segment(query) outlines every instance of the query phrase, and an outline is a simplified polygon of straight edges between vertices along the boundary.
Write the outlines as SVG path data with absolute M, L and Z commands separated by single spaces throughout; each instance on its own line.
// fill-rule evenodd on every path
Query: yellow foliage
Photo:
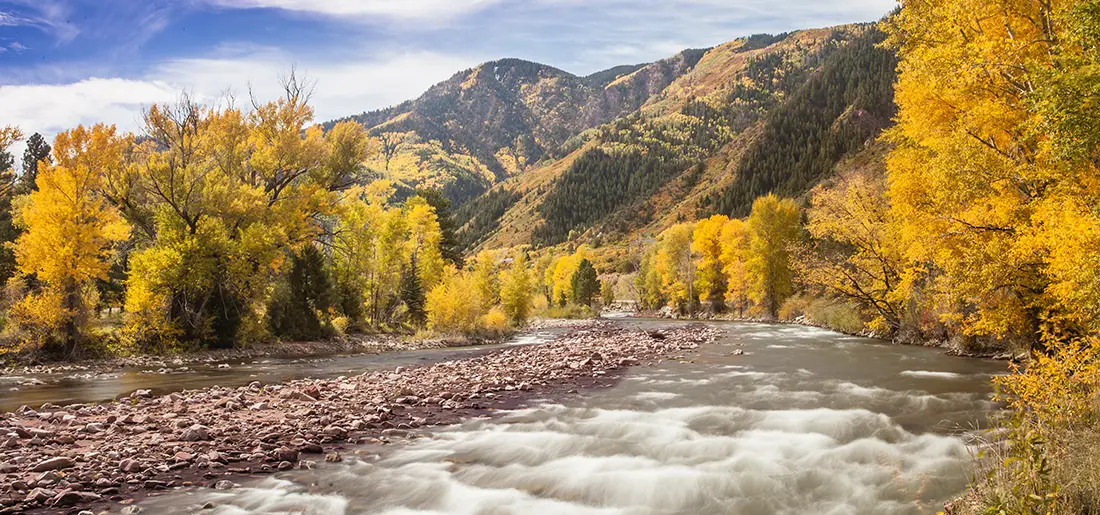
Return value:
M 739 316 L 743 316 L 749 305 L 749 297 L 750 285 L 748 271 L 745 265 L 745 259 L 747 254 L 748 238 L 747 226 L 742 220 L 732 219 L 724 225 L 720 236 L 721 246 L 720 258 L 727 283 L 726 299 L 732 308 L 736 309 Z
M 405 214 L 409 231 L 408 241 L 410 255 L 416 255 L 421 285 L 426 291 L 431 289 L 439 282 L 444 265 L 440 244 L 442 240 L 442 233 L 434 208 L 419 196 L 414 196 L 405 202 Z
M 1098 200 L 1096 114 L 1094 105 L 1100 86 L 1096 81 L 1096 9 L 1090 3 L 1067 0 L 1036 2 L 977 0 L 936 0 L 928 2 L 910 2 L 886 25 L 901 57 L 896 92 L 899 123 L 889 136 L 898 145 L 888 159 L 892 216 L 901 224 L 900 235 L 911 275 L 927 276 L 948 324 L 968 334 L 1036 340 L 1039 331 L 1055 334 L 1077 330 L 1080 323 L 1097 330 L 1095 302 L 1064 294 L 1092 287 L 1100 269 L 1097 247 L 1085 243 L 1097 229 L 1097 218 L 1081 211 L 1081 206 L 1095 206 Z M 1070 237 L 1076 252 L 1059 249 L 1063 237 Z
M 471 271 L 475 287 L 478 292 L 478 298 L 482 301 L 484 311 L 499 302 L 501 295 L 501 286 L 498 253 L 492 250 L 481 250 L 471 261 Z
M 498 306 L 494 306 L 487 312 L 478 319 L 478 331 L 494 335 L 501 335 L 506 333 L 512 329 L 509 323 L 509 317 L 502 308 Z
M 1037 353 L 1032 361 L 1024 368 L 1014 365 L 1013 374 L 995 378 L 994 382 L 999 386 L 998 400 L 1005 401 L 1011 409 L 1026 417 L 1030 426 L 1045 432 L 1070 426 L 1087 427 L 1097 422 L 1097 395 L 1100 391 L 1100 338 L 1093 336 L 1080 341 L 1057 342 L 1049 353 Z
M 43 333 L 57 333 L 62 324 L 68 326 L 67 334 L 57 335 L 65 344 L 65 352 L 71 352 L 81 337 L 82 322 L 89 306 L 84 303 L 85 291 L 95 280 L 106 278 L 114 243 L 129 238 L 129 228 L 116 209 L 97 194 L 106 174 L 122 166 L 121 149 L 125 141 L 115 135 L 115 128 L 97 125 L 89 129 L 81 127 L 58 135 L 54 146 L 57 163 L 40 171 L 36 178 L 37 190 L 32 192 L 22 207 L 21 216 L 25 229 L 15 243 L 15 254 L 19 271 L 25 274 L 34 274 L 44 284 L 43 291 L 31 294 L 13 309 L 13 318 L 26 329 Z
M 796 258 L 802 280 L 854 301 L 878 314 L 871 326 L 885 328 L 887 332 L 894 332 L 901 326 L 904 305 L 910 293 L 902 282 L 905 265 L 904 251 L 899 244 L 898 225 L 890 216 L 884 178 L 876 172 L 855 172 L 839 176 L 832 184 L 818 186 L 812 192 L 812 205 L 809 210 L 807 230 L 816 240 L 815 244 L 801 249 Z
M 730 223 L 729 218 L 723 215 L 715 215 L 709 218 L 701 220 L 695 224 L 691 246 L 692 252 L 697 256 L 696 291 L 698 291 L 700 300 L 707 301 L 723 301 L 727 288 L 727 282 L 723 271 L 722 254 L 723 248 L 722 241 L 722 234 L 726 225 Z
M 695 267 L 692 251 L 692 244 L 693 224 L 683 223 L 668 228 L 659 235 L 653 262 L 653 267 L 657 278 L 659 278 L 662 296 L 670 305 L 679 306 L 695 302 L 694 295 Z
M 23 139 L 23 133 L 18 128 L 9 126 L 0 127 L 0 152 L 6 151 L 9 146 Z
M 791 247 L 796 243 L 800 226 L 800 210 L 793 200 L 782 199 L 772 194 L 754 200 L 751 214 L 746 223 L 748 230 L 748 241 L 745 265 L 748 277 L 749 295 L 769 316 L 775 317 L 784 300 L 793 293 L 793 275 L 791 263 Z
M 427 294 L 425 307 L 428 328 L 443 333 L 458 333 L 471 334 L 478 329 L 480 316 L 484 313 L 479 291 L 471 274 L 448 267 L 444 272 L 440 283 Z
M 532 310 L 532 298 L 534 294 L 534 287 L 532 274 L 528 267 L 526 253 L 521 250 L 516 252 L 511 264 L 501 275 L 501 287 L 500 291 L 501 307 L 507 315 L 512 324 L 518 327 L 524 324 Z
M 561 304 L 563 299 L 571 299 L 573 295 L 572 279 L 582 260 L 587 259 L 591 262 L 592 258 L 591 249 L 586 245 L 580 245 L 573 254 L 556 258 L 552 265 L 547 271 L 547 281 L 551 294 L 551 304 Z
M 125 165 L 109 169 L 101 190 L 141 232 L 128 283 L 127 304 L 133 311 L 131 324 L 176 326 L 185 339 L 204 342 L 264 337 L 264 310 L 275 278 L 282 272 L 293 249 L 310 243 L 321 229 L 317 221 L 324 215 L 333 215 L 337 194 L 357 180 L 362 161 L 369 150 L 365 131 L 355 123 L 339 123 L 325 136 L 319 126 L 310 126 L 313 114 L 292 75 L 284 98 L 256 106 L 247 114 L 235 108 L 216 109 L 194 103 L 187 96 L 174 106 L 154 105 L 145 112 L 145 129 L 150 141 L 127 149 Z M 85 160 L 98 154 L 84 149 L 65 152 L 66 146 L 54 147 L 62 166 L 68 154 Z M 219 329 L 210 325 L 213 319 L 231 316 Z

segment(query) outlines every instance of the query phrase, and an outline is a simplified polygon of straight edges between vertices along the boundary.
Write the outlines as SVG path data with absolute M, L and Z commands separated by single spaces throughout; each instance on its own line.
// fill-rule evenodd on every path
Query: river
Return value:
M 971 462 L 968 436 L 981 427 L 995 405 L 989 400 L 991 376 L 1006 372 L 1004 363 L 947 356 L 939 349 L 899 346 L 802 326 L 728 323 L 725 336 L 678 361 L 633 370 L 612 387 L 587 391 L 568 399 L 534 403 L 531 407 L 438 430 L 406 445 L 346 450 L 344 461 L 252 480 L 233 490 L 189 489 L 145 499 L 142 513 L 177 513 L 190 509 L 216 514 L 744 514 L 932 514 L 967 484 Z M 677 322 L 629 321 L 623 323 L 641 328 L 668 326 Z
M 181 360 L 173 366 L 162 369 L 125 368 L 111 371 L 73 371 L 42 374 L 0 376 L 0 412 L 17 410 L 22 405 L 37 407 L 47 403 L 60 405 L 99 402 L 115 399 L 139 389 L 147 389 L 157 395 L 212 386 L 234 387 L 246 385 L 253 381 L 271 384 L 306 378 L 328 378 L 362 373 L 366 371 L 424 364 L 473 356 L 511 345 L 536 344 L 552 340 L 569 331 L 568 327 L 552 327 L 522 334 L 500 344 L 396 352 L 298 357 L 270 357 L 203 363 L 186 363 Z

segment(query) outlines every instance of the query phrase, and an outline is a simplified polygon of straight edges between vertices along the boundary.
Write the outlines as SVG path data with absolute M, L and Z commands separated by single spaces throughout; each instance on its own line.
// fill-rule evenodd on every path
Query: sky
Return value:
M 278 77 L 293 67 L 316 82 L 313 102 L 318 122 L 391 105 L 416 97 L 433 84 L 480 63 L 508 56 L 542 62 L 582 76 L 617 65 L 648 62 L 668 57 L 685 48 L 710 47 L 746 35 L 878 20 L 896 5 L 895 0 L 0 0 L 0 126 L 17 125 L 26 133 L 40 132 L 48 138 L 74 125 L 107 122 L 125 131 L 139 131 L 141 110 L 155 103 L 173 102 L 185 90 L 203 102 L 216 102 L 228 92 L 242 99 L 250 90 L 261 100 L 273 99 L 278 93 Z

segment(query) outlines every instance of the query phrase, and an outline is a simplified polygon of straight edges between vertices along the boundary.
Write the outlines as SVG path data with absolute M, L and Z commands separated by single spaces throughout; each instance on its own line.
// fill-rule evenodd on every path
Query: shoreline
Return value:
M 949 341 L 939 340 L 909 340 L 897 337 L 887 338 L 869 331 L 857 332 L 846 331 L 825 325 L 811 322 L 803 317 L 793 320 L 770 320 L 761 318 L 716 316 L 687 318 L 663 315 L 658 312 L 646 311 L 619 318 L 624 320 L 637 319 L 649 319 L 674 320 L 688 322 L 735 322 L 798 325 L 822 329 L 846 335 L 877 340 L 892 344 L 943 349 L 946 354 L 958 357 L 984 359 L 1022 363 L 1030 360 L 1030 355 L 1025 353 L 1013 354 L 1006 350 L 994 350 L 983 352 L 964 351 Z
M 70 361 L 56 360 L 42 360 L 26 354 L 0 354 L 0 375 L 27 375 L 66 372 L 111 371 L 127 368 L 138 369 L 169 369 L 182 366 L 216 364 L 225 362 L 263 358 L 302 358 L 456 348 L 500 344 L 520 333 L 550 329 L 578 329 L 597 323 L 597 319 L 535 319 L 523 327 L 495 337 L 456 335 L 437 335 L 426 338 L 419 338 L 411 334 L 389 333 L 356 333 L 322 340 L 300 341 L 278 341 L 224 349 L 208 349 L 170 354 L 157 354 L 112 356 Z
M 81 509 L 125 505 L 155 492 L 181 486 L 232 487 L 232 480 L 256 477 L 325 460 L 337 461 L 347 445 L 385 443 L 425 427 L 442 426 L 518 406 L 535 397 L 570 395 L 579 389 L 613 385 L 630 367 L 655 363 L 713 340 L 720 331 L 696 325 L 661 331 L 634 331 L 598 321 L 546 344 L 496 349 L 484 355 L 415 367 L 404 367 L 332 379 L 305 379 L 279 384 L 191 390 L 156 397 L 141 389 L 127 399 L 94 405 L 47 406 L 0 415 L 0 513 L 75 513 Z
M 11 364 L 11 359 L 0 368 L 0 375 L 22 375 L 45 374 L 64 372 L 113 371 L 120 369 L 171 369 L 183 366 L 208 365 L 261 358 L 274 358 L 287 359 L 366 354 L 467 347 L 502 343 L 516 333 L 512 333 L 494 338 L 455 336 L 441 336 L 429 338 L 416 338 L 411 336 L 382 333 L 360 333 L 325 340 L 277 342 L 256 344 L 245 347 L 225 349 L 210 349 L 174 354 L 161 354 L 118 356 L 71 361 L 47 361 Z

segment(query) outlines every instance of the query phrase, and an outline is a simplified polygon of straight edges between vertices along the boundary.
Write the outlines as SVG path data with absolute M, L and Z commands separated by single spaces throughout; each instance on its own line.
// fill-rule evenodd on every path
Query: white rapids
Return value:
M 949 357 L 932 350 L 861 342 L 815 329 L 729 324 L 727 337 L 689 357 L 693 362 L 668 362 L 656 368 L 639 369 L 612 388 L 586 392 L 582 396 L 446 428 L 406 445 L 348 457 L 344 462 L 253 481 L 231 491 L 185 490 L 145 500 L 143 513 L 174 513 L 208 503 L 212 514 L 602 514 L 659 515 L 668 514 L 932 514 L 967 484 L 971 456 L 967 438 L 994 406 L 988 399 L 988 377 L 1004 367 L 998 363 Z M 745 349 L 745 356 L 730 355 L 733 348 Z

